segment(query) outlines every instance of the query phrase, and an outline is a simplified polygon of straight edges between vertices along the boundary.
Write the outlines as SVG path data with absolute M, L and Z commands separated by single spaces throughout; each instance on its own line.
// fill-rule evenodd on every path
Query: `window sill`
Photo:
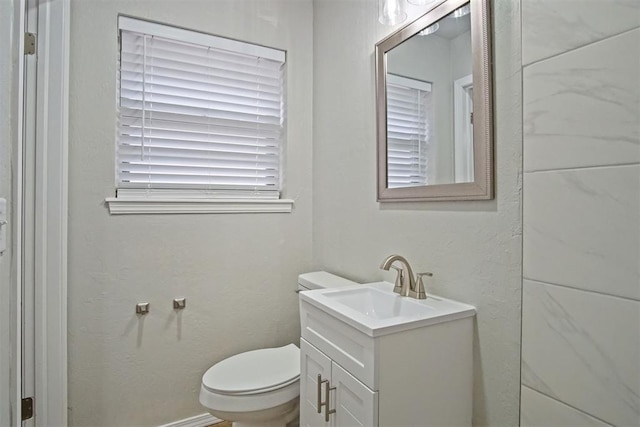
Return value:
M 136 198 L 117 198 L 113 197 L 104 199 L 111 215 L 143 214 L 206 214 L 229 213 L 291 213 L 294 201 L 290 199 L 270 199 L 266 200 L 242 199 L 200 199 L 166 198 L 161 199 L 140 197 Z

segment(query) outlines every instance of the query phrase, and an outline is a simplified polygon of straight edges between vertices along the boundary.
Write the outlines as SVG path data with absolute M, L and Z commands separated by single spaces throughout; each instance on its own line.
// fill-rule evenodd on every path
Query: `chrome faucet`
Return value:
M 424 287 L 423 280 L 423 276 L 432 276 L 432 273 L 420 273 L 417 275 L 418 279 L 417 284 L 414 278 L 413 272 L 407 260 L 403 257 L 399 255 L 391 255 L 384 260 L 380 267 L 382 269 L 387 271 L 391 268 L 394 268 L 398 273 L 395 283 L 394 292 L 400 294 L 400 295 L 418 299 L 426 299 L 427 297 Z M 398 262 L 402 266 L 398 267 L 392 265 L 394 262 Z

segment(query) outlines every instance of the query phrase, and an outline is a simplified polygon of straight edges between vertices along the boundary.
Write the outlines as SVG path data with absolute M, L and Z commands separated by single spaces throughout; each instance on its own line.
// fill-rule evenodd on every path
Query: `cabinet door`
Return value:
M 373 391 L 334 362 L 332 366 L 331 386 L 336 389 L 331 391 L 331 404 L 330 408 L 335 408 L 336 412 L 331 415 L 333 427 L 354 427 L 358 426 L 369 427 L 374 427 L 378 426 L 378 393 Z
M 313 346 L 301 338 L 300 347 L 300 427 L 325 427 L 330 425 L 325 420 L 325 407 L 322 408 L 322 413 L 318 413 L 318 399 L 320 398 L 322 402 L 326 402 L 325 389 L 323 385 L 318 396 L 318 375 L 321 375 L 322 380 L 331 380 L 331 360 Z

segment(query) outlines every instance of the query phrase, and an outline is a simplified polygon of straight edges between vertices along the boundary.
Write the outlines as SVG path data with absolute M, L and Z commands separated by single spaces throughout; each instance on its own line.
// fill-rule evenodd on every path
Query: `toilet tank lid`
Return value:
M 356 285 L 359 283 L 335 275 L 324 271 L 318 271 L 314 272 L 306 273 L 298 275 L 298 283 L 305 288 L 310 289 L 314 289 L 335 288 Z

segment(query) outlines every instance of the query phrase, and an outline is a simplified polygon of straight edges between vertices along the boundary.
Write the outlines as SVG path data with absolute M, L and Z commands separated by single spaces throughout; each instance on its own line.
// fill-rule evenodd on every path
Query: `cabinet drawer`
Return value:
M 354 376 L 374 391 L 378 390 L 377 370 L 374 364 L 375 340 L 343 322 L 333 317 L 314 306 L 304 301 L 300 301 L 301 325 L 301 336 L 344 368 Z

